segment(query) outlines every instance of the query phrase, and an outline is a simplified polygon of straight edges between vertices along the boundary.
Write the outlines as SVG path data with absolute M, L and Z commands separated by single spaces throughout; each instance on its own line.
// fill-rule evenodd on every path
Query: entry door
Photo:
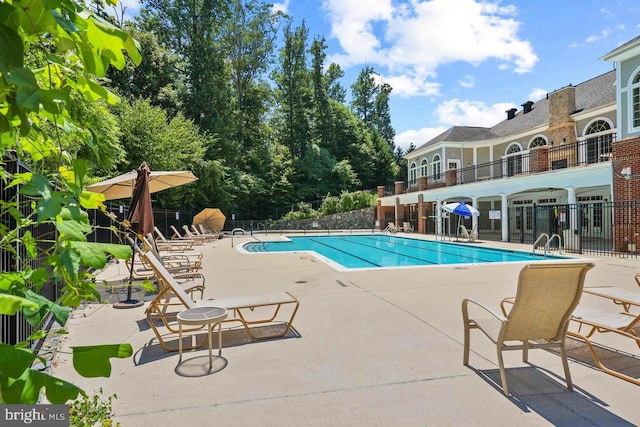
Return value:
M 462 183 L 463 181 L 462 172 L 460 169 L 460 160 L 456 159 L 451 159 L 447 160 L 447 170 L 455 169 L 457 171 L 456 176 L 457 174 L 457 183 Z

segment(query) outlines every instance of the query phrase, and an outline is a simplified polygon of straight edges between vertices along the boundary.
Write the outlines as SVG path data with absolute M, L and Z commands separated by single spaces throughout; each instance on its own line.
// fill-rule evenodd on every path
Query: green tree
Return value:
M 182 109 L 182 95 L 185 91 L 184 76 L 181 70 L 185 69 L 185 65 L 179 56 L 160 44 L 157 36 L 151 32 L 138 30 L 132 23 L 128 23 L 125 28 L 140 43 L 143 60 L 138 67 L 131 61 L 127 61 L 127 65 L 121 70 L 110 68 L 108 75 L 110 81 L 109 85 L 119 93 L 131 99 L 140 98 L 149 99 L 152 105 L 162 107 L 172 116 Z
M 392 88 L 389 84 L 383 83 L 380 87 L 379 92 L 375 99 L 375 112 L 374 125 L 384 140 L 389 144 L 393 151 L 395 148 L 395 143 L 394 141 L 396 133 L 391 123 L 391 117 L 389 103 L 389 99 Z
M 376 114 L 376 98 L 380 91 L 374 79 L 375 71 L 372 66 L 366 66 L 360 73 L 356 81 L 352 86 L 352 97 L 351 106 L 356 115 L 368 126 L 372 128 L 375 126 Z
M 216 139 L 201 132 L 199 128 L 192 121 L 187 119 L 180 112 L 174 117 L 168 117 L 166 111 L 159 107 L 152 106 L 149 100 L 138 99 L 131 102 L 125 101 L 121 103 L 116 107 L 122 131 L 122 145 L 129 154 L 120 169 L 120 173 L 136 169 L 145 160 L 152 170 L 190 170 L 194 171 L 205 167 L 201 164 L 206 161 L 205 153 L 210 146 L 218 144 Z M 171 208 L 178 206 L 185 208 L 194 207 L 206 207 L 201 205 L 202 199 L 195 197 L 196 189 L 204 184 L 200 182 L 196 182 L 186 187 L 166 190 L 154 196 L 157 207 Z M 204 200 L 210 201 L 210 197 Z
M 227 55 L 224 49 L 223 36 L 223 28 L 229 17 L 231 0 L 144 0 L 138 21 L 143 30 L 154 33 L 163 47 L 178 55 L 184 64 L 183 74 L 185 91 L 181 94 L 182 104 L 181 111 L 204 131 L 220 138 L 223 157 L 228 160 L 237 158 L 239 152 L 233 138 L 233 126 L 231 104 L 230 70 L 227 64 Z
M 340 79 L 344 77 L 344 72 L 338 64 L 333 63 L 329 65 L 329 66 L 326 72 L 326 77 L 328 89 L 327 90 L 329 98 L 344 104 L 346 101 L 346 90 L 340 83 Z
M 275 96 L 279 106 L 275 126 L 279 139 L 290 151 L 293 157 L 299 159 L 304 157 L 311 142 L 310 125 L 310 115 L 312 111 L 312 90 L 310 76 L 307 61 L 307 52 L 306 48 L 308 35 L 308 30 L 304 23 L 299 28 L 292 29 L 290 23 L 286 28 L 284 45 L 280 52 L 280 63 L 272 75 L 276 86 Z
M 18 187 L 20 198 L 0 201 L 0 215 L 7 220 L 0 227 L 0 250 L 13 256 L 15 270 L 6 269 L 0 273 L 0 314 L 14 316 L 19 312 L 37 330 L 29 339 L 44 338 L 48 332 L 38 329 L 50 312 L 60 325 L 66 324 L 70 307 L 78 305 L 82 300 L 94 300 L 99 296 L 87 268 L 104 268 L 107 259 L 106 252 L 125 260 L 131 256 L 129 246 L 87 242 L 86 234 L 92 229 L 85 209 L 101 207 L 103 196 L 83 191 L 87 165 L 82 159 L 65 159 L 65 153 L 81 155 L 82 149 L 70 151 L 62 134 L 80 134 L 76 141 L 94 151 L 92 139 L 86 137 L 88 130 L 72 111 L 73 100 L 76 96 L 113 103 L 118 99 L 95 80 L 104 76 L 110 66 L 125 67 L 125 53 L 137 64 L 141 60 L 136 43 L 129 35 L 86 10 L 81 3 L 69 0 L 46 2 L 3 2 L 0 9 L 0 143 L 5 154 L 10 153 L 25 163 L 46 162 L 46 158 L 59 158 L 60 168 L 54 173 L 25 173 L 9 176 L 3 165 L 0 173 L 8 188 Z M 85 393 L 73 384 L 30 368 L 38 356 L 28 349 L 28 341 L 13 345 L 0 343 L 0 403 L 37 403 L 42 387 L 51 403 L 63 403 Z M 110 357 L 130 357 L 133 348 L 128 344 L 73 347 L 73 364 L 78 373 L 87 377 L 110 376 Z M 47 223 L 56 228 L 56 238 L 40 246 L 29 227 Z M 62 285 L 62 297 L 54 303 L 36 292 L 50 279 Z M 29 260 L 46 259 L 47 266 L 34 269 L 29 266 Z M 30 65 L 34 58 L 46 58 L 38 68 Z M 26 248 L 26 259 L 15 249 L 19 246 Z M 60 187 L 52 189 L 51 181 Z M 33 204 L 34 209 L 24 209 Z
M 327 79 L 324 73 L 324 63 L 326 56 L 325 52 L 327 47 L 324 38 L 316 38 L 311 45 L 310 52 L 312 56 L 312 79 L 314 108 L 315 136 L 315 140 L 323 147 L 332 150 L 335 141 L 333 129 L 331 105 L 329 101 Z
M 271 5 L 258 0 L 233 1 L 230 10 L 229 18 L 222 29 L 222 41 L 230 66 L 230 72 L 234 96 L 235 106 L 234 117 L 236 134 L 235 138 L 245 152 L 261 143 L 259 127 L 268 109 L 269 93 L 256 86 L 261 81 L 269 67 L 274 61 L 275 44 L 281 22 L 286 17 L 280 12 L 274 12 Z M 238 160 L 246 158 L 239 155 Z

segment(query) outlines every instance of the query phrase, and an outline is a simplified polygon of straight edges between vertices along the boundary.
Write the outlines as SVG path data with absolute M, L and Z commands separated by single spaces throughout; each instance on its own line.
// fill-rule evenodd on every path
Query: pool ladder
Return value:
M 532 254 L 536 255 L 536 248 L 538 248 L 541 241 L 546 238 L 543 248 L 544 252 L 543 253 L 545 259 L 548 251 L 549 253 L 550 245 L 556 237 L 558 242 L 559 253 L 563 253 L 563 248 L 560 236 L 554 232 L 551 237 L 546 233 L 541 233 L 536 240 L 533 245 L 532 250 Z
M 242 233 L 242 235 L 249 235 L 258 242 L 261 243 L 265 243 L 257 237 L 252 233 L 250 233 L 245 230 L 241 228 L 234 228 L 231 232 L 231 247 L 234 247 L 234 242 L 233 238 L 236 232 Z

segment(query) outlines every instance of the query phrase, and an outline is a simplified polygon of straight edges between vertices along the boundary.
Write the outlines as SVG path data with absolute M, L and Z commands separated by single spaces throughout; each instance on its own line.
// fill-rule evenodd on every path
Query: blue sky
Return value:
M 327 66 L 331 61 L 340 64 L 346 74 L 342 82 L 349 93 L 351 85 L 365 65 L 371 65 L 379 74 L 379 78 L 393 87 L 390 104 L 392 123 L 396 131 L 396 145 L 406 148 L 412 142 L 418 146 L 454 125 L 491 126 L 506 118 L 505 111 L 513 107 L 519 108 L 528 100 L 537 101 L 548 93 L 568 85 L 582 82 L 613 69 L 613 64 L 600 60 L 603 55 L 640 34 L 640 2 L 636 0 L 521 0 L 515 1 L 431 0 L 274 0 L 274 6 L 291 16 L 296 27 L 304 21 L 309 28 L 310 42 L 316 35 L 325 37 L 328 48 Z M 131 12 L 137 8 L 136 0 L 123 0 Z

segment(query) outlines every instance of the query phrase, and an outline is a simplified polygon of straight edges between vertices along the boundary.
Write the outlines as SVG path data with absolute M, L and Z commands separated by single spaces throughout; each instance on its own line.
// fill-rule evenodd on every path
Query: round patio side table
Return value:
M 179 326 L 179 364 L 182 360 L 182 352 L 183 348 L 182 339 L 182 325 L 199 325 L 206 326 L 208 330 L 209 362 L 209 368 L 212 369 L 212 331 L 218 324 L 218 356 L 221 356 L 222 334 L 221 336 L 222 321 L 226 319 L 228 314 L 227 309 L 220 307 L 199 307 L 182 311 L 177 315 L 177 319 Z

